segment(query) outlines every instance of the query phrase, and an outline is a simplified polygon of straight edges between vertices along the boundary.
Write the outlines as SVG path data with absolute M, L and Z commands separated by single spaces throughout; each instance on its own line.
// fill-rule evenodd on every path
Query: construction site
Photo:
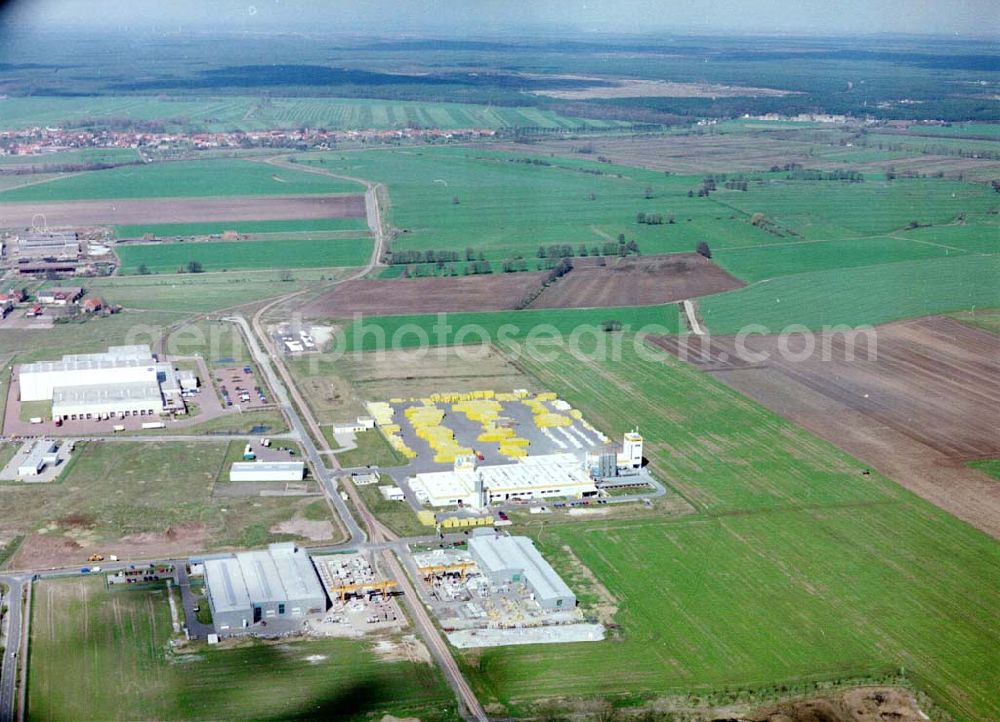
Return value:
M 408 624 L 393 596 L 399 583 L 382 575 L 371 556 L 364 553 L 313 555 L 312 560 L 330 604 L 323 617 L 313 617 L 307 621 L 306 628 L 310 633 L 323 636 L 359 637 L 374 633 L 399 631 Z
M 458 648 L 601 640 L 605 631 L 600 624 L 587 622 L 577 604 L 577 597 L 527 537 L 502 535 L 491 529 L 475 529 L 465 548 L 445 548 L 413 552 L 411 573 L 417 581 L 418 594 L 430 606 L 451 643 Z

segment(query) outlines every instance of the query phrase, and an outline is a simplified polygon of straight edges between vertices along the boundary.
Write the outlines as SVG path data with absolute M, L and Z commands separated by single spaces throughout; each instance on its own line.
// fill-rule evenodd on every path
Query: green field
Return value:
M 300 161 L 334 172 L 385 182 L 389 192 L 389 220 L 407 232 L 392 243 L 395 250 L 452 249 L 463 253 L 470 246 L 495 260 L 520 253 L 532 261 L 540 244 L 569 243 L 575 251 L 582 242 L 589 247 L 616 240 L 620 232 L 637 241 L 644 254 L 693 251 L 698 240 L 707 239 L 715 248 L 775 242 L 774 236 L 745 222 L 744 214 L 686 194 L 698 185 L 700 178 L 677 176 L 583 160 L 546 157 L 459 148 L 420 149 L 299 155 Z M 636 213 L 641 211 L 675 215 L 676 224 L 655 226 L 636 223 Z M 550 165 L 514 162 L 526 158 Z
M 131 225 L 115 226 L 115 233 L 118 238 L 140 238 L 147 233 L 151 233 L 158 238 L 206 236 L 234 230 L 242 234 L 273 233 L 367 230 L 367 220 L 363 218 L 333 218 L 298 220 L 272 220 L 201 223 Z
M 200 262 L 205 272 L 217 271 L 280 268 L 321 268 L 363 266 L 371 258 L 373 243 L 369 237 L 356 239 L 239 241 L 171 243 L 158 244 L 118 245 L 116 250 L 121 260 L 123 274 L 136 274 L 142 265 L 152 274 L 173 273 L 184 269 L 190 261 Z
M 256 271 L 252 270 L 232 271 L 226 273 L 166 274 L 143 276 L 118 276 L 87 280 L 90 295 L 99 295 L 109 303 L 122 305 L 126 308 L 183 315 L 217 310 L 257 302 L 272 297 L 285 295 L 301 290 L 322 279 L 334 279 L 338 271 L 302 269 L 294 269 L 288 281 L 279 270 Z
M 554 128 L 613 128 L 623 124 L 612 121 L 569 118 L 554 112 L 530 107 L 502 107 L 457 103 L 421 102 L 334 98 L 271 98 L 264 104 L 259 97 L 227 97 L 203 99 L 131 96 L 127 97 L 9 97 L 0 101 L 0 110 L 7 128 L 32 127 L 42 124 L 81 127 L 89 121 L 105 118 L 129 118 L 139 120 L 163 120 L 169 129 L 200 131 L 262 130 L 306 127 L 349 130 L 404 128 L 409 124 L 442 129 L 531 127 Z
M 84 199 L 122 199 L 188 197 L 324 194 L 329 193 L 352 193 L 360 191 L 357 184 L 317 174 L 276 167 L 264 163 L 235 159 L 162 162 L 70 175 L 59 180 L 3 191 L 0 195 L 0 202 L 53 201 Z
M 968 466 L 979 470 L 1000 481 L 1000 459 L 991 459 L 989 460 L 985 460 L 969 462 Z
M 373 430 L 355 434 L 357 448 L 338 454 L 336 458 L 340 466 L 347 468 L 369 465 L 383 467 L 403 466 L 407 460 L 390 446 L 381 432 Z M 337 449 L 337 445 L 331 441 L 331 448 Z
M 5 350 L 9 348 L 16 351 L 15 364 L 58 359 L 64 354 L 92 353 L 106 351 L 108 346 L 126 343 L 153 343 L 159 335 L 163 326 L 176 321 L 176 314 L 152 311 L 141 313 L 123 312 L 109 317 L 89 320 L 85 322 L 55 324 L 52 328 L 43 330 L 5 329 L 2 336 Z
M 996 282 L 1000 269 L 1000 256 L 967 255 L 855 268 L 847 272 L 837 269 L 778 278 L 700 300 L 701 314 L 711 332 L 718 333 L 736 333 L 751 324 L 761 324 L 776 333 L 790 324 L 802 324 L 812 329 L 819 329 L 826 325 L 847 324 L 851 325 L 876 324 L 926 315 L 1000 306 L 1000 285 Z
M 19 165 L 69 165 L 95 163 L 124 163 L 137 162 L 141 159 L 136 149 L 120 148 L 89 148 L 78 150 L 74 150 L 36 155 L 0 155 L 0 165 L 8 166 Z
M 975 309 L 964 313 L 952 314 L 958 319 L 968 324 L 978 327 L 996 334 L 1000 334 L 1000 308 L 986 309 Z
M 733 275 L 750 282 L 814 271 L 821 271 L 841 268 L 846 276 L 853 271 L 847 269 L 906 261 L 964 255 L 965 251 L 886 236 L 879 236 L 860 239 L 798 242 L 713 251 L 713 260 Z
M 627 350 L 621 361 L 576 359 L 564 351 L 551 361 L 521 363 L 606 432 L 639 426 L 646 440 L 645 452 L 657 476 L 694 505 L 698 513 L 681 518 L 543 525 L 534 535 L 559 569 L 577 579 L 566 549 L 578 557 L 618 601 L 616 639 L 600 643 L 491 649 L 462 657 L 482 701 L 506 704 L 509 712 L 523 711 L 533 699 L 557 696 L 699 695 L 708 700 L 724 691 L 752 688 L 773 694 L 798 684 L 904 670 L 909 681 L 960 720 L 984 720 L 1000 716 L 997 688 L 1000 657 L 1000 552 L 995 541 L 879 476 L 861 476 L 862 464 L 679 361 L 644 360 Z
M 981 221 L 973 223 L 914 229 L 897 235 L 920 242 L 938 244 L 954 251 L 965 251 L 977 253 L 992 254 L 1000 253 L 1000 224 L 996 220 L 994 215 L 992 222 Z
M 379 720 L 385 713 L 433 721 L 457 719 L 453 699 L 440 674 L 428 664 L 381 661 L 368 642 L 337 640 L 275 644 L 253 643 L 231 649 L 196 647 L 175 651 L 170 648 L 171 618 L 165 590 L 156 588 L 107 591 L 100 577 L 44 582 L 36 586 L 32 608 L 28 717 L 32 720 L 76 719 L 81 720 L 312 719 Z
M 47 538 L 75 540 L 83 546 L 76 554 L 85 559 L 84 549 L 95 546 L 126 556 L 130 543 L 120 539 L 133 534 L 162 534 L 170 528 L 181 529 L 179 543 L 192 550 L 253 546 L 292 538 L 285 535 L 268 532 L 272 525 L 296 517 L 305 501 L 278 497 L 214 498 L 211 489 L 224 463 L 227 446 L 226 441 L 184 442 L 147 442 L 131 441 L 81 442 L 63 474 L 53 484 L 11 485 L 3 490 L 7 512 L 0 518 L 0 538 L 23 533 L 41 533 Z M 74 552 L 69 551 L 67 561 L 72 561 Z
M 970 218 L 986 218 L 986 212 L 998 206 L 997 195 L 985 184 L 965 183 L 944 179 L 898 179 L 891 182 L 872 177 L 863 183 L 847 183 L 832 181 L 791 181 L 774 179 L 761 184 L 752 183 L 748 192 L 720 192 L 713 196 L 716 203 L 735 208 L 747 214 L 759 212 L 808 240 L 854 238 L 884 234 L 905 228 L 911 221 L 938 224 L 950 223 L 962 212 Z

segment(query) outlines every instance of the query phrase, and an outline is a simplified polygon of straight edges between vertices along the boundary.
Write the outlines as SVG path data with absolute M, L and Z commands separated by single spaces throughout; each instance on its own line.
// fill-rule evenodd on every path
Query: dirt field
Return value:
M 734 717 L 742 722 L 881 722 L 888 720 L 899 722 L 921 722 L 926 719 L 910 691 L 893 688 L 866 687 L 811 699 L 785 702 L 759 710 L 750 715 Z
M 851 453 L 919 495 L 991 535 L 1000 539 L 1000 485 L 985 475 L 962 464 L 971 459 L 1000 456 L 1000 337 L 944 317 L 932 317 L 878 327 L 876 355 L 869 359 L 863 343 L 856 344 L 854 361 L 848 361 L 843 337 L 820 336 L 816 353 L 806 360 L 792 360 L 780 354 L 777 336 L 752 336 L 744 341 L 747 351 L 768 353 L 768 360 L 740 358 L 733 337 L 713 338 L 709 356 L 701 356 L 698 349 L 689 349 L 687 360 L 713 374 L 721 381 Z M 658 338 L 657 344 L 677 354 L 679 338 Z M 822 358 L 825 343 L 831 351 L 829 361 Z
M 348 317 L 355 313 L 374 315 L 396 315 L 443 312 L 513 310 L 525 296 L 539 287 L 547 274 L 543 272 L 397 280 L 360 280 L 343 283 L 330 292 L 319 296 L 300 310 L 307 317 Z
M 2 205 L 2 226 L 8 228 L 31 228 L 41 218 L 50 227 L 152 224 L 262 220 L 290 220 L 353 217 L 365 216 L 365 203 L 363 194 L 333 195 L 153 199 L 93 200 L 54 202 L 7 203 Z
M 574 270 L 546 289 L 532 303 L 529 308 L 581 308 L 653 305 L 720 292 L 740 287 L 742 283 L 708 260 L 696 254 L 676 254 L 668 256 L 658 256 L 606 259 L 607 266 L 598 266 L 595 258 L 574 258 Z M 397 280 L 360 280 L 347 282 L 307 303 L 300 311 L 307 317 L 349 317 L 355 313 L 374 315 L 398 315 L 445 312 L 514 310 L 525 297 L 538 290 L 548 276 L 548 272 L 522 272 L 509 274 Z
M 593 259 L 575 259 L 573 271 L 545 290 L 530 308 L 568 308 L 654 305 L 726 291 L 744 286 L 742 282 L 728 274 L 709 260 L 697 254 L 678 254 L 669 256 L 656 256 L 608 260 L 606 268 L 597 266 Z

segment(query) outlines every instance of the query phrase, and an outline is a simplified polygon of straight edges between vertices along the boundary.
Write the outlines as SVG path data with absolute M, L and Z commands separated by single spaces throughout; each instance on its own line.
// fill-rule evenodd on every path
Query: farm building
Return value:
M 578 459 L 571 454 L 551 454 L 524 457 L 513 463 L 477 467 L 465 457 L 457 457 L 453 471 L 417 473 L 409 484 L 419 500 L 434 507 L 459 506 L 482 508 L 492 503 L 519 500 L 525 501 L 554 498 L 579 498 L 597 495 L 597 489 L 593 480 Z
M 21 235 L 17 241 L 19 255 L 23 258 L 46 258 L 51 257 L 76 259 L 80 252 L 80 244 L 77 233 L 68 231 L 56 231 L 54 232 L 32 232 Z
M 113 346 L 103 353 L 64 355 L 61 360 L 26 364 L 19 367 L 20 398 L 21 402 L 51 400 L 53 404 L 52 417 L 65 420 L 99 418 L 105 415 L 118 417 L 155 415 L 170 411 L 183 411 L 184 407 L 177 372 L 170 363 L 158 362 L 147 345 Z
M 51 288 L 40 290 L 37 295 L 38 301 L 44 304 L 52 305 L 65 306 L 74 303 L 83 295 L 84 291 L 82 287 L 51 287 Z
M 38 476 L 48 463 L 55 463 L 54 455 L 56 451 L 56 445 L 51 440 L 40 439 L 33 445 L 25 459 L 18 463 L 17 477 L 25 477 Z
M 307 614 L 323 612 L 326 608 L 327 599 L 313 565 L 304 551 L 292 543 L 270 544 L 267 551 L 242 552 L 230 557 L 207 560 L 204 565 L 205 585 L 216 631 L 221 636 L 231 636 L 267 620 L 293 619 Z
M 526 537 L 500 536 L 490 532 L 470 537 L 468 548 L 480 571 L 495 585 L 514 583 L 525 583 L 541 607 L 546 609 L 565 608 L 571 609 L 576 607 L 576 596 L 551 566 L 539 553 L 530 539 Z
M 305 464 L 300 461 L 276 462 L 250 461 L 252 462 L 234 462 L 230 470 L 229 481 L 258 482 L 276 481 L 281 482 L 300 481 L 304 478 Z

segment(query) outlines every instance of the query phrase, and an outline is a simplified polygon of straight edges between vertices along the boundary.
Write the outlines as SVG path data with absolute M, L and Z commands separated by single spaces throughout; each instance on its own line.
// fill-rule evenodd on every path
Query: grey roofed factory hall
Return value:
M 537 601 L 542 608 L 573 608 L 577 604 L 575 595 L 558 574 L 536 549 L 530 538 L 501 536 L 485 531 L 475 535 L 469 540 L 468 547 L 470 553 L 482 572 L 495 585 L 524 581 L 534 594 Z

